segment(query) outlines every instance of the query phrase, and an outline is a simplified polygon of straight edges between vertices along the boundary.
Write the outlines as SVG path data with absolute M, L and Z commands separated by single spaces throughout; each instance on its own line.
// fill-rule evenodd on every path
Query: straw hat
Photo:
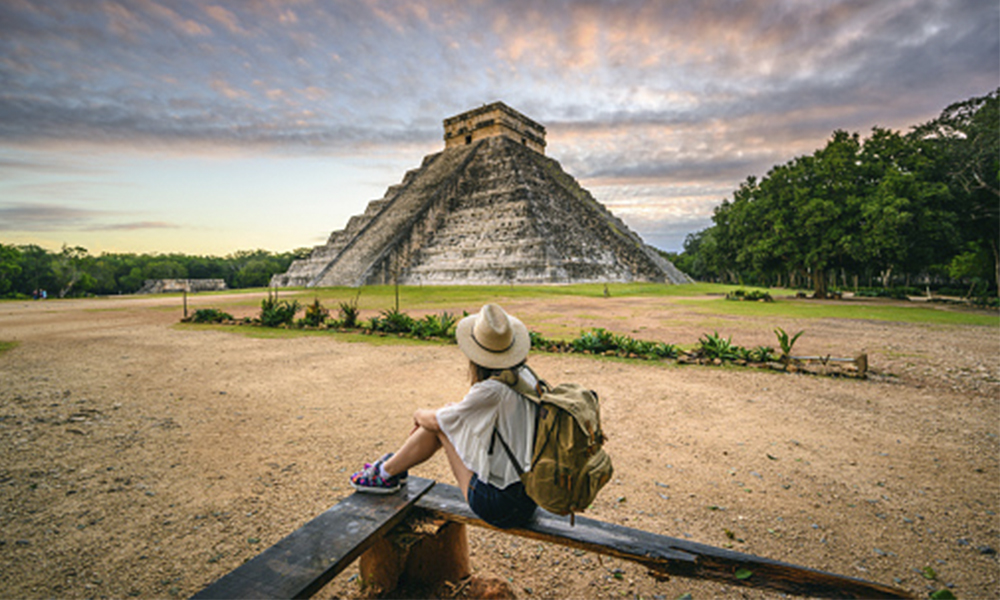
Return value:
M 476 314 L 465 317 L 458 324 L 456 330 L 456 339 L 460 348 L 469 359 L 480 366 L 492 369 L 502 369 L 514 366 L 522 362 L 527 358 L 531 344 L 527 328 L 520 320 L 507 314 L 501 307 L 495 304 L 487 304 Z

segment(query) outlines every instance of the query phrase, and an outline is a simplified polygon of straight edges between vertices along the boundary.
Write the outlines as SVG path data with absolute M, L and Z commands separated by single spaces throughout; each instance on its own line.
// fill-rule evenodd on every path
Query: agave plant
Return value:
M 329 310 L 323 307 L 318 297 L 314 298 L 314 302 L 306 307 L 304 316 L 302 322 L 306 325 L 314 327 L 317 327 L 324 324 L 329 314 Z
M 774 348 L 767 346 L 757 346 L 749 351 L 750 362 L 755 362 L 762 363 L 772 361 Z
M 529 336 L 531 343 L 531 347 L 533 348 L 546 349 L 554 343 L 543 336 L 543 335 L 535 331 L 529 331 Z
M 345 328 L 356 328 L 359 323 L 358 321 L 359 311 L 357 303 L 358 299 L 356 296 L 353 301 L 339 303 L 339 316 L 340 325 Z
M 261 324 L 267 327 L 277 327 L 281 325 L 287 325 L 292 323 L 295 315 L 299 308 L 299 304 L 297 300 L 279 300 L 276 288 L 273 293 L 269 290 L 266 298 L 262 300 L 260 316 Z
M 651 355 L 656 358 L 676 358 L 678 355 L 678 347 L 674 345 L 660 342 L 654 344 L 651 350 Z
M 233 316 L 219 309 L 213 308 L 207 308 L 203 309 L 198 309 L 190 320 L 195 323 L 217 323 L 226 320 L 233 320 Z
M 579 352 L 602 353 L 611 350 L 615 350 L 617 347 L 614 335 L 610 332 L 601 328 L 595 328 L 588 332 L 583 332 L 580 337 L 572 341 L 572 347 Z
M 732 345 L 731 338 L 722 338 L 717 331 L 712 334 L 706 334 L 699 338 L 699 342 L 698 351 L 705 357 L 710 359 L 733 360 L 739 358 L 737 351 L 737 347 Z
M 440 316 L 438 320 L 439 326 L 437 336 L 445 338 L 454 338 L 454 329 L 458 322 L 458 318 L 445 311 Z
M 382 318 L 379 321 L 379 327 L 374 329 L 388 333 L 410 333 L 413 328 L 414 323 L 414 319 L 405 313 L 394 308 L 381 311 Z
M 782 328 L 778 327 L 774 331 L 781 349 L 781 360 L 786 361 L 789 359 L 792 349 L 796 341 L 805 331 L 800 331 L 790 337 Z
M 414 336 L 422 339 L 432 337 L 448 338 L 453 336 L 452 330 L 457 321 L 453 316 L 444 311 L 440 316 L 431 314 L 426 316 L 422 319 L 413 321 L 410 331 Z

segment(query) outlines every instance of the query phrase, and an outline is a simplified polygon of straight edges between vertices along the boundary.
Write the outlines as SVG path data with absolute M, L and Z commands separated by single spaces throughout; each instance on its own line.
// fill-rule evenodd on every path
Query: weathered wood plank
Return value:
M 435 484 L 432 480 L 410 477 L 407 485 L 398 493 L 381 496 L 356 493 L 346 498 L 243 565 L 217 580 L 192 597 L 197 599 L 260 598 L 301 598 L 311 596 L 349 565 L 379 538 L 403 520 L 416 501 Z
M 616 557 L 642 564 L 655 573 L 719 581 L 727 584 L 769 589 L 805 596 L 831 598 L 912 598 L 905 590 L 727 550 L 576 516 L 576 526 L 570 526 L 569 519 L 539 510 L 536 518 L 527 528 L 504 530 L 512 534 Z M 490 527 L 473 513 L 456 487 L 438 484 L 416 503 L 417 507 L 438 516 L 477 526 Z M 750 575 L 742 579 L 736 577 L 737 570 Z

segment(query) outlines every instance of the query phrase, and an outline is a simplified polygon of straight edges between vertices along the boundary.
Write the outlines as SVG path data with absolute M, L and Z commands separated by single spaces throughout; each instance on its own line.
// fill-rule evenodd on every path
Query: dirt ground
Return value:
M 466 389 L 466 365 L 456 346 L 351 344 L 325 336 L 258 338 L 225 331 L 178 325 L 180 298 L 132 298 L 0 303 L 0 340 L 20 343 L 0 356 L 0 598 L 188 597 L 351 493 L 347 476 L 361 464 L 394 448 L 409 430 L 413 410 L 459 400 Z M 947 586 L 959 598 L 999 598 L 1000 498 L 1000 338 L 997 327 L 927 325 L 840 319 L 778 322 L 706 316 L 673 301 L 653 298 L 567 299 L 502 304 L 543 334 L 560 324 L 574 330 L 598 325 L 639 338 L 689 344 L 713 329 L 743 345 L 774 344 L 773 327 L 805 331 L 795 351 L 850 356 L 865 350 L 878 377 L 864 381 L 747 370 L 537 354 L 530 361 L 550 381 L 578 381 L 598 390 L 616 474 L 586 516 L 904 588 L 921 597 Z M 474 571 L 507 579 L 520 598 L 661 598 L 769 597 L 775 594 L 680 578 L 660 583 L 635 564 L 477 529 L 469 529 Z M 361 597 L 355 564 L 320 592 L 320 598 Z M 436 457 L 413 474 L 453 483 L 444 457 Z M 191 306 L 225 306 L 238 297 L 195 296 Z M 250 304 L 226 309 L 240 317 L 257 312 Z M 474 311 L 479 306 L 454 306 L 449 312 Z

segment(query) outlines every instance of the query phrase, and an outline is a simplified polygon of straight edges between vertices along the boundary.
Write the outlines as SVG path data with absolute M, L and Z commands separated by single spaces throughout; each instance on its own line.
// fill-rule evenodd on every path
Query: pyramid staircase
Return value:
M 562 170 L 558 162 L 505 137 L 492 137 L 427 156 L 419 169 L 408 172 L 401 183 L 390 188 L 382 199 L 371 202 L 363 214 L 352 218 L 344 229 L 333 233 L 326 244 L 316 247 L 308 257 L 294 262 L 286 273 L 273 277 L 273 286 L 357 286 L 371 284 L 476 284 L 657 281 L 668 283 L 686 283 L 692 281 L 649 246 Z

